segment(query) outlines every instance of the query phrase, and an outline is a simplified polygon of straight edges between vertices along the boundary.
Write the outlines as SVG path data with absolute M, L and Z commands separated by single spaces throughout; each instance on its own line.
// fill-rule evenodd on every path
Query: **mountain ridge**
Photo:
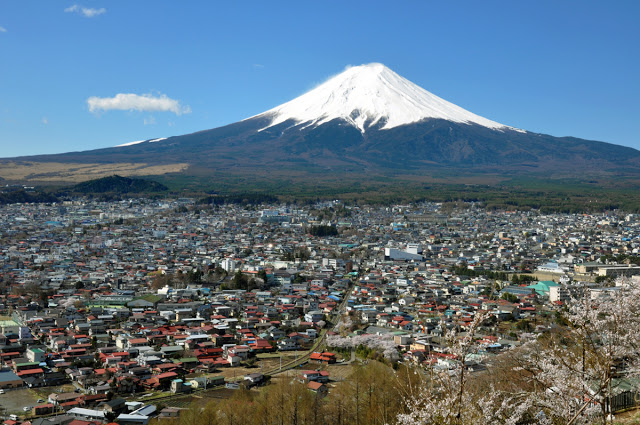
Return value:
M 258 180 L 266 182 L 279 176 L 294 184 L 305 179 L 350 182 L 381 178 L 393 179 L 400 175 L 410 175 L 413 180 L 439 179 L 445 175 L 453 181 L 460 176 L 501 176 L 500 179 L 537 175 L 547 178 L 571 178 L 588 179 L 592 177 L 640 179 L 640 150 L 597 141 L 528 132 L 480 117 L 430 93 L 405 79 L 379 63 L 350 68 L 301 96 L 262 113 L 224 126 L 183 135 L 126 143 L 115 147 L 51 155 L 36 155 L 5 160 L 0 163 L 0 177 L 4 177 L 3 164 L 25 161 L 67 164 L 129 164 L 139 175 L 148 169 L 150 175 L 164 169 L 172 176 L 233 176 L 236 181 Z M 26 180 L 33 181 L 38 174 L 28 170 L 24 173 Z

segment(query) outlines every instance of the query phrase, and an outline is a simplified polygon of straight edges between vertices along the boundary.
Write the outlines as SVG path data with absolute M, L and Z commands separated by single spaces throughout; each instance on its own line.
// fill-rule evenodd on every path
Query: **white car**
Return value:
M 5 393 L 4 389 L 0 389 L 0 394 L 4 394 Z
M 26 407 L 23 407 L 23 411 L 26 412 L 28 412 L 32 410 L 32 408 L 28 406 L 24 406 Z

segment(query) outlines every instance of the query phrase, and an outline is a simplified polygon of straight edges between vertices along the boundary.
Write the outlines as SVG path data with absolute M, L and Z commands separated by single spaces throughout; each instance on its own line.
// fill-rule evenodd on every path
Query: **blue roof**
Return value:
M 0 374 L 0 382 L 7 382 L 21 380 L 21 378 L 16 374 L 12 371 L 1 371 Z
M 550 289 L 548 288 L 553 287 L 561 286 L 560 285 L 552 281 L 540 281 L 535 284 L 527 286 L 526 288 L 530 289 L 534 289 L 537 293 L 541 295 L 545 295 L 549 294 Z

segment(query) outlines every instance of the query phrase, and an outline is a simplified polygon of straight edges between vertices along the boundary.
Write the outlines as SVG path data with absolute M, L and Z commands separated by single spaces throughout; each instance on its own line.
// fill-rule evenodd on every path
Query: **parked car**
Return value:
M 4 394 L 5 393 L 4 389 L 0 389 L 0 394 Z
M 26 407 L 23 407 L 23 411 L 26 412 L 28 412 L 32 410 L 32 408 L 28 406 L 24 406 Z
M 43 399 L 38 399 L 37 402 L 40 403 L 45 403 L 45 400 Z

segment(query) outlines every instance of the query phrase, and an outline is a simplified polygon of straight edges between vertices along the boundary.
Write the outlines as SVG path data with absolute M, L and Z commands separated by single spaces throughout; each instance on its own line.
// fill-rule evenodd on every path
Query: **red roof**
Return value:
M 19 377 L 21 377 L 25 375 L 39 374 L 44 373 L 44 370 L 41 368 L 37 368 L 35 369 L 29 369 L 21 371 L 16 373 Z
M 54 405 L 52 403 L 48 403 L 46 404 L 42 404 L 34 406 L 34 408 L 38 409 L 39 408 L 52 408 Z
M 319 390 L 322 386 L 323 388 L 323 384 L 318 382 L 312 381 L 307 384 L 307 386 L 308 388 L 315 391 Z

